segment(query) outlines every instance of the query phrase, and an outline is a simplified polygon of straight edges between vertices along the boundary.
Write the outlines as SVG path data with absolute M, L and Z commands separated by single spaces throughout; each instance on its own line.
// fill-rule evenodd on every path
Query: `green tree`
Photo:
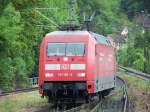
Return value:
M 141 33 L 138 35 L 137 36 L 135 39 L 135 47 L 140 48 L 144 49 L 143 50 L 144 62 L 144 70 L 142 71 L 147 72 L 149 71 L 149 67 L 150 63 L 149 65 L 150 61 L 149 53 L 150 43 L 150 30 L 146 29 L 148 30 L 145 30 L 145 33 L 142 33 L 142 30 Z
M 21 17 L 19 12 L 15 10 L 15 9 L 12 3 L 9 3 L 4 10 L 0 18 L 0 31 L 1 29 L 0 36 L 0 87 L 8 89 L 8 88 L 12 87 L 14 80 L 13 80 L 16 74 L 14 73 L 15 69 L 19 69 L 13 65 L 13 62 L 17 56 L 18 55 L 21 53 L 18 49 L 21 49 L 21 44 L 18 39 L 19 39 L 19 35 L 22 30 L 22 25 L 20 19 Z

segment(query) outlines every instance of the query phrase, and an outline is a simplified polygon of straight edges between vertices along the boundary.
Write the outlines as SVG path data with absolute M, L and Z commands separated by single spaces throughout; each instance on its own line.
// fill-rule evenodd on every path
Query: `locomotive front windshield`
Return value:
M 47 56 L 84 56 L 85 54 L 85 44 L 81 42 L 79 43 L 48 43 L 47 50 Z

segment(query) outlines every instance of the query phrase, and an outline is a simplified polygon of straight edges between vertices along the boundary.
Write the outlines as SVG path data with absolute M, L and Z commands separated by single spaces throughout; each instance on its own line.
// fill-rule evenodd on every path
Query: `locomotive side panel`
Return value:
M 113 88 L 115 87 L 115 56 L 114 49 L 112 47 L 104 45 L 98 44 L 96 46 L 95 61 L 95 67 L 96 65 L 95 72 L 95 92 L 97 92 Z
M 45 56 L 44 58 L 45 46 L 44 48 L 45 44 L 45 39 L 43 39 L 40 46 L 40 50 L 39 61 L 39 80 L 38 81 L 39 91 L 41 95 L 43 91 L 41 86 L 43 82 L 44 76 L 43 75 L 45 72 L 44 68 L 45 66 Z
M 88 43 L 87 47 L 88 45 L 87 53 L 87 69 L 86 67 L 87 71 L 87 75 L 86 80 L 87 91 L 89 94 L 94 93 L 94 83 L 95 75 L 94 71 L 95 67 L 95 44 L 96 42 L 94 38 L 90 37 Z

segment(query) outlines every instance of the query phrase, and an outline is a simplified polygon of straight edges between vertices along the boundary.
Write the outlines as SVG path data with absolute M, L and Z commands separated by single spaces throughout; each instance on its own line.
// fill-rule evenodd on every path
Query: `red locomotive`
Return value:
M 110 44 L 109 40 L 105 37 L 91 32 L 85 31 L 57 31 L 50 33 L 48 33 L 42 41 L 40 48 L 39 67 L 39 92 L 44 96 L 48 96 L 49 102 L 54 103 L 60 101 L 72 101 L 76 102 L 86 100 L 92 96 L 96 94 L 100 94 L 104 95 L 108 92 L 115 87 L 115 75 L 116 71 L 115 50 Z

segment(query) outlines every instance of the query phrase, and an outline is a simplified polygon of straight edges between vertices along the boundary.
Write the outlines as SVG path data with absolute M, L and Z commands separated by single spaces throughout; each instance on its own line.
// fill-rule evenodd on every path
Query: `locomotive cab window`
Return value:
M 84 54 L 85 50 L 84 43 L 67 43 L 66 46 L 66 56 L 84 56 L 85 52 Z
M 78 43 L 48 43 L 47 50 L 47 56 L 84 56 L 85 54 L 85 44 L 82 42 Z
M 64 56 L 65 54 L 65 43 L 48 43 L 47 52 L 47 56 Z

